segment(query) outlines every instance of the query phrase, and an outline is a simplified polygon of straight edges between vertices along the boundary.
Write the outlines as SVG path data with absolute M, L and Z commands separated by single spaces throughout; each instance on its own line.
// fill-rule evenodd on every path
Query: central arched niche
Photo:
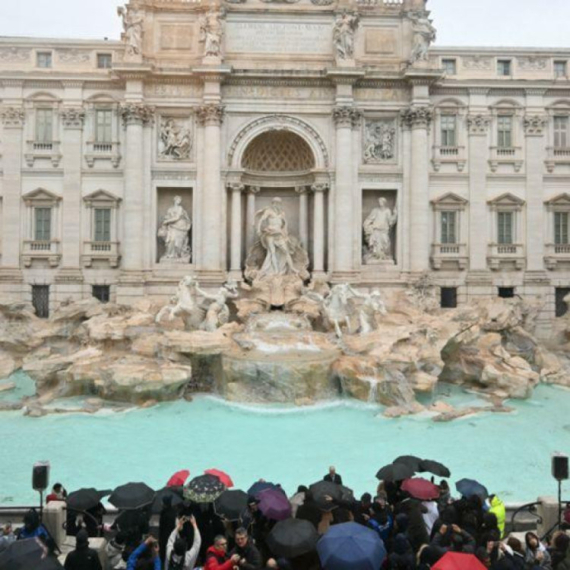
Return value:
M 247 171 L 254 172 L 275 173 L 294 172 L 298 173 L 312 171 L 315 167 L 315 158 L 312 150 L 307 142 L 297 134 L 286 130 L 271 130 L 257 136 L 247 147 L 242 157 L 242 167 Z

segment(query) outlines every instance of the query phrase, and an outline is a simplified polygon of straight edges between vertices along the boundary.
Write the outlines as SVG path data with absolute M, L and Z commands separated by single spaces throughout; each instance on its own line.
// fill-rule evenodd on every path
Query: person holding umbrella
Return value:
M 201 536 L 195 519 L 192 515 L 189 519 L 182 517 L 178 520 L 177 525 L 170 535 L 166 549 L 165 570 L 193 570 L 201 547 Z M 194 537 L 192 546 L 188 551 L 186 542 L 181 536 L 182 529 L 187 519 L 193 527 Z
M 263 567 L 262 557 L 258 549 L 252 543 L 245 528 L 241 527 L 235 531 L 235 541 L 236 545 L 232 551 L 231 556 L 236 554 L 239 555 L 239 561 L 237 565 L 240 569 L 247 570 L 259 570 Z

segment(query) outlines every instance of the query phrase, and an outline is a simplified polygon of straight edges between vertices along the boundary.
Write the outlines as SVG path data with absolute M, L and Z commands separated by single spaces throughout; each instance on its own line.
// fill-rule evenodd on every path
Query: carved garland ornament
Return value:
M 525 116 L 523 124 L 525 133 L 528 136 L 539 136 L 543 134 L 547 121 L 546 117 L 542 115 L 529 115 Z
M 223 106 L 215 104 L 208 104 L 198 108 L 196 113 L 199 124 L 204 126 L 211 125 L 215 125 L 219 126 L 223 121 L 225 108 Z
M 127 126 L 131 124 L 147 124 L 152 121 L 155 112 L 155 108 L 151 106 L 140 104 L 129 103 L 121 106 L 121 114 L 123 118 L 124 125 Z
M 418 107 L 416 108 L 410 108 L 402 111 L 401 116 L 403 123 L 410 128 L 428 128 L 432 120 L 433 115 L 432 110 L 428 107 Z
M 228 163 L 232 165 L 235 152 L 242 140 L 252 131 L 264 125 L 267 125 L 274 130 L 292 130 L 291 125 L 295 126 L 304 132 L 310 138 L 317 143 L 321 151 L 325 167 L 329 167 L 329 155 L 326 146 L 324 142 L 316 130 L 308 124 L 294 117 L 282 115 L 270 115 L 255 120 L 244 127 L 235 138 L 229 150 L 228 157 Z
M 479 114 L 477 115 L 472 115 L 467 118 L 467 123 L 468 129 L 470 134 L 475 135 L 483 135 L 487 133 L 491 120 L 489 116 Z
M 5 127 L 23 127 L 25 120 L 25 113 L 23 109 L 14 107 L 8 107 L 3 110 L 1 114 L 2 122 Z
M 61 111 L 60 115 L 64 128 L 82 128 L 84 123 L 85 117 L 85 113 L 84 109 L 80 108 L 66 108 Z

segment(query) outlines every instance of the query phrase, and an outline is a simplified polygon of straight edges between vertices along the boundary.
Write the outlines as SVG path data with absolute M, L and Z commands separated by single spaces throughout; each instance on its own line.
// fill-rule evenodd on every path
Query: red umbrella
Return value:
M 432 568 L 432 570 L 486 570 L 486 568 L 474 555 L 452 552 L 447 552 Z
M 172 475 L 167 484 L 166 487 L 180 487 L 184 485 L 186 481 L 190 474 L 190 470 L 181 470 Z
M 212 475 L 216 477 L 228 488 L 235 486 L 230 476 L 224 472 L 220 470 L 216 469 L 209 469 L 204 472 L 206 474 Z
M 425 479 L 421 478 L 411 478 L 404 481 L 401 488 L 415 498 L 422 500 L 431 500 L 439 497 L 439 489 L 436 485 Z

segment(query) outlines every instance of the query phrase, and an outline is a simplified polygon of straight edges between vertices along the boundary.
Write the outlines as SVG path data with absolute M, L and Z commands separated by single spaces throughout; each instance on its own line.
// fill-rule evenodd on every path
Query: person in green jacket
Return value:
M 501 539 L 503 539 L 505 535 L 506 509 L 504 504 L 502 500 L 496 495 L 493 494 L 489 496 L 489 501 L 490 507 L 488 512 L 492 513 L 496 516 L 497 520 L 497 525 L 501 534 Z

